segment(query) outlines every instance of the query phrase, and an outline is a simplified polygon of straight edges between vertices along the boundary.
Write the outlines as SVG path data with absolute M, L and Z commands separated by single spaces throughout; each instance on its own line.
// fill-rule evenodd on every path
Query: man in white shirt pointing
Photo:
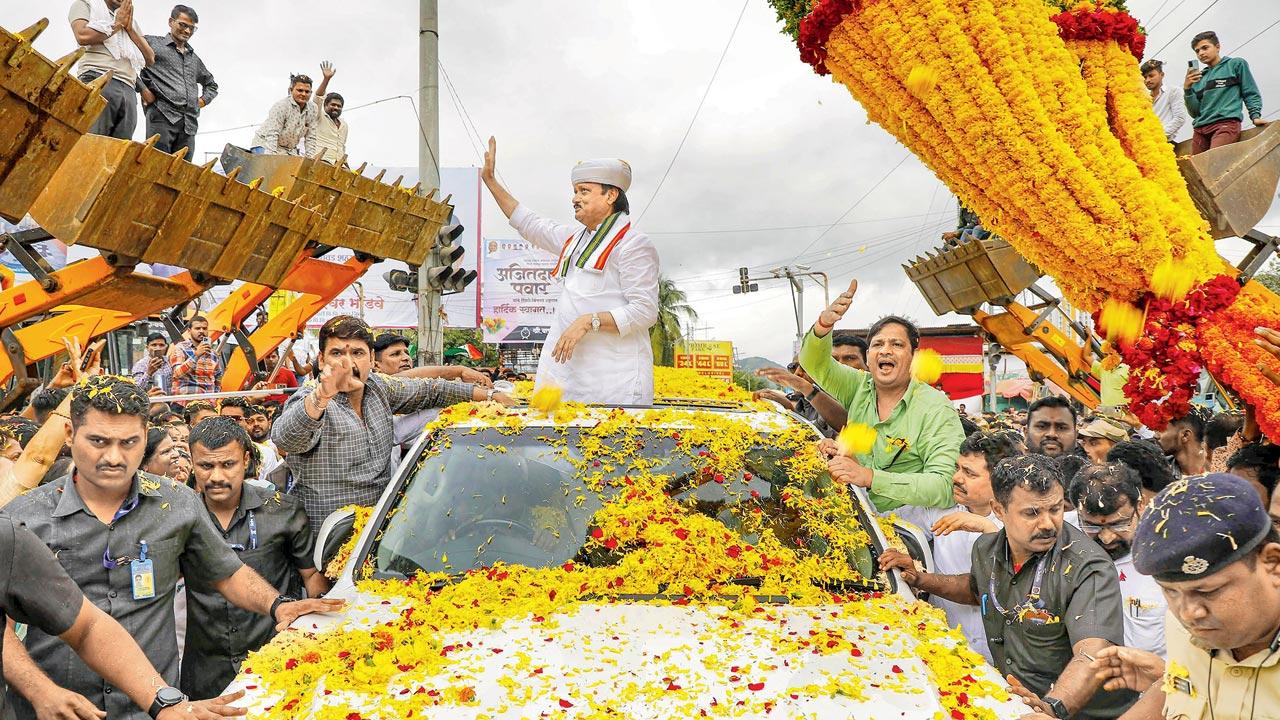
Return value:
M 526 241 L 559 257 L 552 276 L 564 285 L 538 367 L 536 386 L 554 385 L 563 389 L 565 400 L 612 405 L 647 405 L 653 402 L 653 361 L 649 330 L 657 321 L 659 268 L 658 253 L 647 236 L 632 225 L 626 193 L 631 183 L 631 167 L 624 161 L 610 158 L 580 162 L 571 170 L 572 200 L 576 222 L 566 225 L 539 217 L 516 200 L 495 178 L 496 141 L 490 138 L 481 177 L 511 224 Z

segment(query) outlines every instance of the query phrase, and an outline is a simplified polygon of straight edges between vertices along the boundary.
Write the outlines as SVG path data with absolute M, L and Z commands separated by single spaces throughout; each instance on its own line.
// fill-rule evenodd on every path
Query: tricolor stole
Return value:
M 609 257 L 618 244 L 624 239 L 631 226 L 628 215 L 617 211 L 604 220 L 597 229 L 579 255 L 576 261 L 572 260 L 574 252 L 588 233 L 585 229 L 580 233 L 567 239 L 557 261 L 557 276 L 562 278 L 567 277 L 571 264 L 591 272 L 599 272 L 603 271 Z

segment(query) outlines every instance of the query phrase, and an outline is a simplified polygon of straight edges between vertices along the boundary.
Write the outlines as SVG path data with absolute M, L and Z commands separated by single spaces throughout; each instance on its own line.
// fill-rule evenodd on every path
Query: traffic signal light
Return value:
M 408 271 L 395 269 L 384 273 L 383 276 L 391 290 L 396 291 L 416 293 L 418 288 L 418 274 L 417 270 L 412 270 Z
M 735 294 L 743 294 L 758 291 L 758 284 L 750 282 L 749 271 L 748 267 L 739 267 L 739 284 L 734 286 L 731 291 Z
M 463 226 L 457 222 L 456 218 L 453 214 L 439 230 L 437 243 L 428 262 L 427 281 L 430 287 L 445 294 L 462 292 L 477 276 L 476 271 L 456 267 L 465 253 L 465 248 L 454 243 L 463 232 Z
M 465 253 L 465 248 L 454 243 L 463 232 L 463 227 L 452 214 L 449 219 L 439 230 L 436 244 L 431 251 L 425 264 L 425 269 L 428 289 L 445 294 L 461 292 L 478 277 L 476 271 L 456 267 Z M 418 289 L 419 272 L 416 268 L 407 271 L 398 269 L 386 272 L 383 276 L 392 290 L 416 293 Z

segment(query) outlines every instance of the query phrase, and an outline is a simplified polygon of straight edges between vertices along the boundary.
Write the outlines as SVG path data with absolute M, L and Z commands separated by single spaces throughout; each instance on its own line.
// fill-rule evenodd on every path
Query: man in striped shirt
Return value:
M 171 371 L 171 387 L 174 394 L 192 394 L 216 392 L 219 388 L 224 368 L 220 357 L 214 352 L 209 339 L 208 322 L 205 317 L 197 315 L 192 320 L 183 340 L 173 345 L 168 353 L 168 360 Z

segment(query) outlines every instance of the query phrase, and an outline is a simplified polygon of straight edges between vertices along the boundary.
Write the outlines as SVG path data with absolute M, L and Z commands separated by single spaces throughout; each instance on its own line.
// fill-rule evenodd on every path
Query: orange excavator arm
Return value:
M 312 259 L 305 259 L 280 288 L 302 293 L 249 336 L 254 358 L 264 358 L 290 338 L 300 337 L 308 322 L 345 289 L 360 278 L 377 260 L 367 257 L 351 257 L 341 264 Z M 272 288 L 247 283 L 210 313 L 211 328 L 216 316 L 224 320 L 240 316 L 235 326 L 271 295 Z M 230 359 L 224 372 L 222 390 L 242 390 L 253 376 L 254 370 L 244 352 L 236 352 Z M 255 299 L 252 305 L 246 304 Z
M 1095 408 L 1101 403 L 1096 382 L 1091 373 L 1091 356 L 1088 348 L 1079 344 L 1052 324 L 1040 321 L 1038 314 L 1023 305 L 1012 302 L 1005 307 L 1005 311 L 993 314 L 980 310 L 974 310 L 971 317 L 1008 352 L 1023 360 L 1033 376 L 1041 376 L 1050 381 L 1087 407 Z

